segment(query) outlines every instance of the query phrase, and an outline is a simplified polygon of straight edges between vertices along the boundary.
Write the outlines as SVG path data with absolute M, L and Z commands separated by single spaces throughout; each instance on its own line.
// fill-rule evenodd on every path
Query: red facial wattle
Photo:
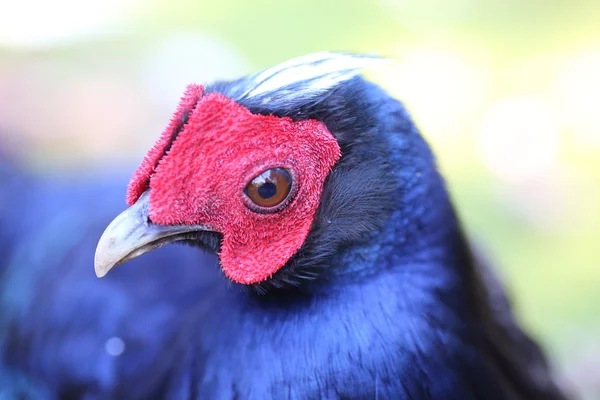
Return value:
M 219 93 L 204 94 L 201 86 L 190 84 L 173 119 L 134 175 L 128 189 L 127 201 L 131 206 L 145 190 L 150 189 L 150 217 L 153 223 L 166 225 L 181 224 L 208 226 L 224 235 L 219 256 L 225 275 L 234 281 L 246 284 L 263 282 L 279 270 L 301 247 L 311 227 L 319 202 L 325 178 L 340 156 L 340 150 L 336 140 L 321 122 L 314 120 L 293 121 L 288 118 L 252 114 L 249 110 Z M 277 212 L 261 213 L 248 207 L 248 200 L 243 190 L 251 180 L 270 168 L 284 168 L 292 174 L 293 186 L 289 198 Z

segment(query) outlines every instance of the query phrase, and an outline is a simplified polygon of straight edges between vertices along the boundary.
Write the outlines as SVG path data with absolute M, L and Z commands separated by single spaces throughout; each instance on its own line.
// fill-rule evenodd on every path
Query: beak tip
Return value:
M 102 238 L 98 245 L 94 259 L 94 269 L 95 273 L 98 278 L 103 278 L 117 263 L 112 262 L 110 257 L 107 257 L 106 254 L 107 252 L 103 245 Z
M 97 268 L 95 268 L 95 273 L 97 277 L 98 278 L 102 278 L 106 275 L 106 271 L 101 270 Z
M 98 278 L 101 278 L 105 276 L 111 268 L 111 267 L 99 262 L 95 259 L 94 267 L 95 273 Z

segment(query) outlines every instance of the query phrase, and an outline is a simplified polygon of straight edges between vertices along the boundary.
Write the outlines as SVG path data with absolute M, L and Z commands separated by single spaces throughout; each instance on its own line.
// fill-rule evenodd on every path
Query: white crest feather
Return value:
M 376 56 L 341 53 L 320 52 L 292 59 L 283 63 L 263 71 L 251 77 L 255 84 L 238 97 L 239 99 L 248 98 L 259 98 L 264 97 L 267 101 L 272 94 L 279 95 L 293 90 L 296 96 L 311 97 L 319 95 L 331 88 L 358 75 L 361 69 L 380 65 L 389 62 L 389 59 Z

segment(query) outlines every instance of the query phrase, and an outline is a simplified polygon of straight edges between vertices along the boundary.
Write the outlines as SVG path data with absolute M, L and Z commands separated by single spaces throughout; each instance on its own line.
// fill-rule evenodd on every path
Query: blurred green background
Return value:
M 0 141 L 35 169 L 75 173 L 97 165 L 112 169 L 139 160 L 167 122 L 186 83 L 231 78 L 261 69 L 295 56 L 322 50 L 378 53 L 396 58 L 398 63 L 366 73 L 405 103 L 435 151 L 468 231 L 491 256 L 509 286 L 519 314 L 529 329 L 547 346 L 566 377 L 588 398 L 600 398 L 600 253 L 600 135 L 600 2 L 596 0 L 477 0 L 279 1 L 169 1 L 115 0 L 93 1 L 61 0 L 0 0 Z

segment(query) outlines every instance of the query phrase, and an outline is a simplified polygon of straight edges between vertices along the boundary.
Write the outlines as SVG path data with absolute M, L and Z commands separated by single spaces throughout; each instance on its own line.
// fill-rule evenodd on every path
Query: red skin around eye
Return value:
M 288 118 L 252 114 L 249 110 L 221 94 L 212 92 L 202 97 L 202 87 L 190 84 L 174 117 L 133 177 L 129 186 L 127 200 L 132 205 L 146 189 L 150 188 L 150 218 L 156 224 L 198 224 L 207 225 L 224 235 L 220 255 L 221 266 L 226 275 L 234 281 L 246 284 L 258 283 L 267 279 L 283 266 L 302 245 L 309 231 L 320 200 L 324 180 L 341 155 L 337 142 L 322 122 L 314 120 L 293 121 Z M 244 188 L 249 181 L 267 169 L 276 167 L 289 168 L 294 178 L 294 199 L 280 212 L 263 214 L 252 211 L 246 206 Z M 188 120 L 165 155 L 164 151 L 180 124 L 185 109 L 189 111 Z

